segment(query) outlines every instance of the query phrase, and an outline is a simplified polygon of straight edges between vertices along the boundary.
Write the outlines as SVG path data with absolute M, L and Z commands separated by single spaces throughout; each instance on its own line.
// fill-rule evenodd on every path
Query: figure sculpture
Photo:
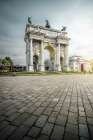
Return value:
M 32 24 L 31 19 L 31 17 L 28 17 L 28 23 Z
M 60 31 L 66 31 L 66 27 L 62 26 L 64 28 Z
M 50 28 L 50 25 L 48 20 L 46 19 L 45 18 L 46 23 L 45 27 Z

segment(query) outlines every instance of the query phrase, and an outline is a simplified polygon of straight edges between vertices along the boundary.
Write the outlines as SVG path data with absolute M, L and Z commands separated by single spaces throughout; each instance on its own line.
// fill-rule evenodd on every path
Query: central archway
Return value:
M 50 71 L 54 71 L 55 69 L 55 52 L 54 48 L 50 45 L 47 45 L 43 48 L 48 51 L 49 51 L 49 69 Z

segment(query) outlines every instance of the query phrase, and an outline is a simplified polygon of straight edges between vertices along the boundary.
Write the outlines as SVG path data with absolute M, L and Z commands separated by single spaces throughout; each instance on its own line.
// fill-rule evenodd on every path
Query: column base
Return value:
M 33 65 L 31 65 L 28 67 L 28 71 L 30 72 L 33 71 L 31 72 L 35 71 L 33 69 Z
M 61 71 L 61 65 L 57 65 L 56 67 L 56 71 Z
M 69 71 L 69 66 L 65 65 L 63 69 L 65 71 Z
M 44 65 L 40 65 L 39 67 L 39 71 L 45 71 Z

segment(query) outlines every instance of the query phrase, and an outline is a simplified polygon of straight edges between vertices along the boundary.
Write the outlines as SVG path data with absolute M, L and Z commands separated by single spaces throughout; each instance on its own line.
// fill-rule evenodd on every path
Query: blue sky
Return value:
M 71 40 L 69 46 L 69 56 L 74 55 L 78 55 L 82 56 L 86 59 L 91 60 L 89 59 L 93 59 L 93 0 L 15 0 L 0 0 L 0 57 L 1 59 L 7 56 L 11 57 L 15 65 L 16 64 L 25 65 L 26 61 L 25 51 L 26 49 L 26 45 L 24 41 L 25 29 L 27 22 L 27 20 L 28 16 L 32 16 L 32 22 L 33 24 L 45 26 L 45 18 L 47 18 L 52 28 L 60 30 L 61 30 L 63 25 L 67 27 L 68 37 L 72 39 Z M 46 52 L 45 58 L 47 59 L 48 58 L 47 53 Z

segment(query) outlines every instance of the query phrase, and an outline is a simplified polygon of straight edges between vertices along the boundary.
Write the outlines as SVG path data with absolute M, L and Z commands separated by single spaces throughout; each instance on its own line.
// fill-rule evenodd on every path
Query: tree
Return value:
M 3 66 L 11 66 L 11 65 L 8 60 L 4 59 L 2 61 Z
M 11 58 L 6 56 L 5 59 L 9 61 L 8 62 L 12 65 L 10 66 L 13 66 L 13 60 L 12 62 Z
M 47 58 L 44 62 L 45 66 L 49 66 L 50 64 L 49 58 L 48 60 Z

